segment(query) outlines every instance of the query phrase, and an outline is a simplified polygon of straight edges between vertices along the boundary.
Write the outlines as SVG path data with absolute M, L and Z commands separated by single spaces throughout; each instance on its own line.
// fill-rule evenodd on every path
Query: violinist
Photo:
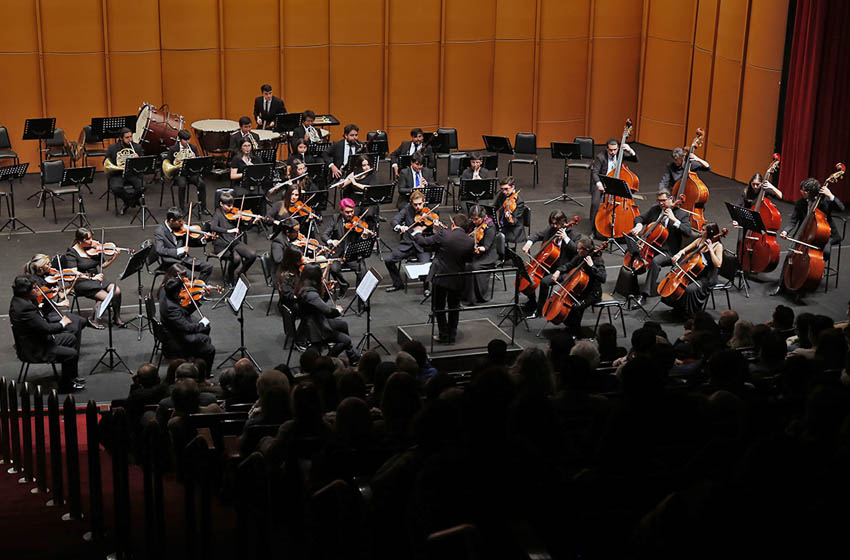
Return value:
M 292 243 L 297 240 L 300 234 L 300 225 L 296 219 L 292 217 L 287 217 L 282 219 L 276 228 L 271 240 L 271 254 L 273 262 L 277 265 L 281 263 L 287 250 L 291 247 Z
M 350 158 L 354 156 L 361 149 L 362 145 L 358 140 L 359 128 L 356 124 L 347 124 L 344 128 L 344 138 L 333 143 L 330 150 L 325 153 L 324 158 L 329 170 L 335 179 L 339 179 L 342 174 L 342 170 L 348 163 Z
M 577 253 L 568 261 L 563 263 L 552 274 L 553 280 L 562 281 L 572 271 L 578 267 L 582 267 L 589 277 L 589 282 L 583 291 L 577 297 L 577 301 L 571 302 L 571 309 L 564 322 L 570 332 L 575 338 L 580 335 L 582 317 L 585 309 L 600 301 L 602 296 L 602 288 L 607 278 L 607 272 L 601 255 L 591 256 L 595 248 L 592 238 L 582 236 L 577 243 Z
M 229 261 L 229 266 L 225 266 L 225 280 L 229 285 L 233 285 L 236 278 L 250 269 L 257 257 L 256 251 L 244 242 L 244 236 L 231 245 L 234 239 L 257 221 L 259 217 L 248 220 L 244 220 L 239 216 L 239 212 L 234 211 L 234 199 L 231 194 L 226 192 L 221 194 L 219 201 L 219 207 L 210 223 L 210 230 L 218 234 L 212 245 L 216 252 L 220 253 L 230 245 L 231 249 Z
M 198 321 L 193 321 L 192 314 L 197 310 L 194 305 L 183 306 L 180 302 L 180 295 L 187 288 L 182 277 L 172 277 L 165 282 L 159 296 L 159 305 L 160 319 L 165 336 L 163 346 L 167 348 L 169 353 L 184 358 L 199 358 L 204 360 L 207 365 L 207 371 L 212 371 L 216 351 L 209 336 L 210 328 L 210 321 L 204 316 Z
M 103 253 L 92 255 L 93 240 L 91 231 L 85 228 L 78 228 L 75 232 L 74 242 L 64 256 L 64 266 L 89 277 L 79 277 L 74 286 L 74 293 L 79 297 L 84 297 L 95 300 L 95 305 L 89 321 L 89 326 L 98 329 L 106 328 L 96 321 L 99 303 L 105 300 L 110 289 L 114 287 L 114 292 L 111 303 L 113 314 L 113 324 L 122 329 L 125 325 L 120 316 L 121 310 L 121 291 L 117 284 L 104 282 L 104 276 L 102 270 L 110 266 L 117 258 L 118 252 L 104 260 Z
M 351 364 L 356 364 L 357 356 L 352 347 L 348 324 L 340 318 L 343 310 L 341 306 L 332 306 L 325 302 L 319 294 L 322 289 L 322 270 L 318 265 L 308 264 L 302 269 L 297 290 L 299 313 L 304 334 L 310 341 L 312 345 L 333 344 L 327 355 L 334 357 L 345 351 Z
M 386 292 L 393 292 L 405 288 L 399 269 L 399 262 L 410 256 L 415 255 L 420 263 L 424 264 L 431 261 L 431 254 L 422 248 L 407 231 L 416 224 L 416 217 L 423 212 L 425 205 L 425 195 L 420 191 L 415 191 L 410 196 L 410 203 L 404 206 L 394 217 L 391 222 L 393 230 L 400 234 L 400 240 L 398 245 L 384 261 L 392 281 L 392 285 L 386 289 Z M 424 286 L 426 296 L 430 294 L 430 285 L 426 279 Z
M 412 156 L 418 152 L 423 156 L 425 165 L 433 159 L 433 151 L 431 147 L 424 145 L 424 134 L 422 129 L 417 127 L 410 130 L 410 140 L 401 142 L 398 148 L 391 153 L 392 167 L 394 176 L 398 177 L 400 173 L 399 166 L 399 160 L 401 156 Z
M 469 209 L 469 218 L 472 228 L 469 234 L 474 240 L 474 254 L 470 263 L 466 264 L 466 269 L 472 271 L 482 270 L 495 268 L 499 257 L 496 249 L 495 242 L 497 234 L 495 225 L 483 207 L 476 205 Z M 479 274 L 465 277 L 464 295 L 463 300 L 468 306 L 489 301 L 489 291 L 490 275 L 484 274 Z
M 706 300 L 709 296 L 710 288 L 717 283 L 718 273 L 723 261 L 723 245 L 720 240 L 712 241 L 720 232 L 718 224 L 714 222 L 707 222 L 700 236 L 674 254 L 672 260 L 674 264 L 685 264 L 680 262 L 684 256 L 693 251 L 698 249 L 697 258 L 701 258 L 704 267 L 701 273 L 696 277 L 696 281 L 691 282 L 686 286 L 684 294 L 674 303 L 674 307 L 680 310 L 688 317 L 692 317 L 698 312 L 702 310 Z
M 154 237 L 153 252 L 160 258 L 160 268 L 167 269 L 173 265 L 178 263 L 187 268 L 192 268 L 194 262 L 194 268 L 197 276 L 202 280 L 208 280 L 213 270 L 212 264 L 204 260 L 195 261 L 189 253 L 189 248 L 197 243 L 190 237 L 188 246 L 185 235 L 178 236 L 174 233 L 184 229 L 185 219 L 182 210 L 176 207 L 172 207 L 167 210 L 165 221 L 158 225 L 154 231 Z
M 666 165 L 665 170 L 659 185 L 659 189 L 668 189 L 672 190 L 673 186 L 682 178 L 684 169 L 684 162 L 687 152 L 683 147 L 676 147 L 671 154 L 672 161 Z M 710 164 L 705 160 L 698 157 L 695 153 L 691 152 L 690 157 L 690 171 L 696 171 L 701 170 L 710 171 Z
M 403 207 L 413 191 L 424 187 L 434 182 L 432 171 L 424 167 L 425 161 L 424 155 L 420 153 L 415 153 L 410 160 L 410 166 L 404 169 L 399 173 L 397 183 L 397 190 L 399 194 L 398 205 L 399 209 Z
M 454 214 L 449 229 L 441 228 L 436 234 L 429 236 L 421 236 L 426 226 L 418 225 L 413 228 L 412 235 L 422 248 L 435 250 L 434 262 L 430 269 L 428 279 L 434 284 L 434 306 L 439 332 L 434 341 L 445 344 L 452 344 L 456 342 L 460 303 L 465 280 L 460 276 L 434 278 L 439 274 L 464 272 L 466 265 L 474 256 L 474 242 L 466 231 L 470 222 L 465 214 Z M 448 309 L 455 309 L 455 311 L 444 312 L 448 305 Z
M 79 354 L 79 333 L 70 332 L 72 320 L 67 317 L 62 317 L 56 322 L 46 320 L 36 304 L 41 293 L 37 281 L 29 275 L 22 275 L 15 278 L 12 285 L 13 296 L 10 303 L 9 316 L 19 353 L 34 362 L 60 362 L 62 371 L 59 389 L 61 393 L 68 393 L 85 388 L 84 384 L 76 382 Z
M 577 253 L 577 242 L 581 236 L 570 227 L 566 227 L 569 222 L 565 213 L 561 210 L 555 210 L 549 214 L 549 227 L 532 235 L 525 243 L 522 248 L 523 252 L 531 256 L 530 250 L 534 243 L 539 241 L 543 244 L 552 239 L 560 249 L 558 259 L 550 271 L 541 278 L 538 298 L 532 285 L 523 293 L 529 298 L 524 307 L 528 319 L 533 319 L 542 314 L 543 307 L 548 297 L 554 282 L 552 273 L 564 264 L 570 261 Z
M 302 139 L 294 140 L 292 152 L 286 161 L 287 178 L 290 179 L 299 176 L 299 174 L 295 172 L 296 162 L 302 162 L 306 164 L 316 163 L 316 158 L 309 153 L 308 149 L 308 145 L 306 141 Z
M 597 154 L 594 159 L 591 168 L 591 192 L 592 198 L 590 210 L 590 218 L 591 222 L 595 223 L 596 214 L 600 206 L 602 197 L 605 190 L 600 178 L 601 175 L 606 175 L 616 168 L 620 148 L 624 152 L 623 157 L 623 161 L 638 162 L 638 157 L 635 151 L 625 141 L 620 147 L 620 142 L 614 138 L 609 138 L 606 143 L 606 150 Z
M 35 254 L 24 267 L 24 274 L 31 276 L 42 291 L 53 289 L 53 294 L 45 294 L 45 297 L 50 297 L 57 308 L 67 309 L 70 305 L 67 299 L 67 291 L 73 287 L 76 279 L 69 282 L 58 279 L 52 278 L 50 274 L 51 267 L 50 256 L 43 254 Z M 48 322 L 60 322 L 63 316 L 71 320 L 66 330 L 75 334 L 78 339 L 77 349 L 79 350 L 79 340 L 81 331 L 87 324 L 87 320 L 79 315 L 63 311 L 61 315 L 55 308 L 46 302 L 41 305 L 42 314 Z
M 523 225 L 523 216 L 526 211 L 525 203 L 519 198 L 519 194 L 516 189 L 513 177 L 509 176 L 500 180 L 500 191 L 493 204 L 497 208 L 496 223 L 499 229 L 505 236 L 506 242 L 516 244 L 523 242 L 526 237 Z
M 125 174 L 117 171 L 108 175 L 108 189 L 124 202 L 119 214 L 124 215 L 130 207 L 134 207 L 138 204 L 144 188 L 144 176 L 135 174 Z M 124 127 L 119 130 L 119 142 L 110 145 L 107 150 L 106 159 L 117 166 L 119 153 L 130 153 L 129 158 L 134 158 L 143 155 L 143 151 L 141 145 L 133 141 L 133 132 L 128 128 Z M 126 159 L 124 165 L 119 166 L 123 169 L 126 165 Z
M 366 223 L 371 231 L 358 233 L 352 230 L 350 225 L 357 219 L 354 200 L 344 197 L 339 203 L 340 213 L 330 219 L 321 235 L 322 242 L 333 249 L 333 257 L 340 258 L 345 254 L 346 247 L 352 242 L 374 236 L 374 226 L 370 223 Z M 337 281 L 340 297 L 344 297 L 349 287 L 349 283 L 345 279 L 341 272 L 342 264 L 339 260 L 330 264 L 330 275 Z M 348 266 L 356 272 L 356 284 L 360 283 L 366 272 L 366 265 L 363 259 L 347 262 Z
M 206 208 L 206 189 L 203 177 L 199 174 L 193 174 L 187 177 L 180 173 L 174 177 L 174 182 L 178 188 L 178 201 L 181 209 L 185 209 L 186 191 L 188 183 L 196 186 L 198 200 L 198 204 L 203 214 Z M 191 134 L 189 131 L 184 129 L 177 132 L 178 142 L 168 150 L 168 159 L 174 162 L 177 154 L 181 151 L 190 150 L 194 157 L 199 157 L 199 152 L 197 147 L 190 142 Z
M 486 179 L 490 178 L 490 171 L 483 167 L 483 156 L 477 152 L 473 152 L 470 157 L 470 167 L 466 168 L 461 175 L 461 181 L 470 180 Z
M 682 246 L 685 239 L 689 239 L 694 235 L 686 212 L 678 208 L 674 208 L 674 202 L 669 191 L 661 188 L 656 194 L 657 204 L 649 208 L 636 218 L 634 227 L 626 238 L 627 249 L 634 256 L 639 255 L 641 247 L 636 237 L 647 227 L 657 221 L 659 225 L 667 229 L 668 235 L 661 248 L 653 257 L 640 295 L 637 301 L 642 306 L 648 297 L 656 295 L 656 286 L 661 267 L 671 266 L 672 262 L 670 255 L 678 251 Z

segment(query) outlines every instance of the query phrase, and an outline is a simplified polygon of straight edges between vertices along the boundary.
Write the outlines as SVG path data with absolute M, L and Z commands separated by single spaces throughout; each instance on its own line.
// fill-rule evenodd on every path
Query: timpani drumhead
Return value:
M 239 129 L 239 125 L 237 121 L 222 119 L 206 119 L 193 122 L 191 125 L 193 129 L 202 131 L 203 132 L 226 132 L 231 133 L 236 131 Z

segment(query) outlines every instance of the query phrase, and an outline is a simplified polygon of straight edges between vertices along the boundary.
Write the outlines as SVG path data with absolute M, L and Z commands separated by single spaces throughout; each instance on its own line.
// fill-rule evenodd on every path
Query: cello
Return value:
M 787 237 L 793 244 L 788 253 L 783 271 L 782 280 L 786 289 L 793 292 L 802 292 L 816 289 L 822 278 L 825 266 L 823 251 L 830 238 L 831 229 L 825 213 L 818 208 L 824 194 L 818 194 L 810 208 L 804 221 L 798 230 L 799 234 L 796 239 Z M 837 163 L 835 172 L 824 181 L 824 186 L 834 183 L 842 179 L 846 168 L 843 163 Z
M 696 282 L 700 273 L 704 270 L 706 266 L 702 258 L 702 253 L 707 246 L 707 238 L 675 263 L 673 268 L 662 280 L 659 284 L 657 290 L 662 299 L 666 303 L 671 304 L 681 299 L 690 283 Z M 728 234 L 728 228 L 723 228 L 709 241 L 716 242 Z
M 594 219 L 596 229 L 600 235 L 609 238 L 619 238 L 634 227 L 634 219 L 640 215 L 640 211 L 632 199 L 605 194 Z M 633 125 L 631 119 L 627 119 L 621 140 L 616 162 L 616 167 L 612 170 L 607 175 L 624 181 L 632 192 L 637 192 L 639 188 L 639 178 L 623 162 L 624 153 L 622 147 L 626 140 L 631 134 Z
M 584 269 L 584 258 L 572 271 L 570 271 L 562 283 L 556 282 L 557 286 L 544 305 L 543 310 L 543 315 L 546 320 L 557 325 L 562 323 L 567 317 L 575 304 L 579 303 L 578 297 L 583 293 L 590 281 L 590 276 Z M 605 241 L 588 255 L 592 258 L 597 258 L 607 247 L 609 242 Z
M 644 231 L 643 236 L 639 233 L 635 239 L 640 247 L 638 255 L 632 255 L 629 251 L 624 255 L 623 266 L 629 268 L 636 274 L 640 274 L 646 271 L 651 265 L 653 258 L 658 254 L 663 252 L 662 248 L 669 235 L 668 229 L 660 223 L 665 215 L 663 210 L 656 219 Z M 680 195 L 678 199 L 673 202 L 673 209 L 680 207 L 684 201 L 684 195 Z
M 558 237 L 557 233 L 544 243 L 538 252 L 525 267 L 528 278 L 521 276 L 519 283 L 519 291 L 524 292 L 529 289 L 536 290 L 544 276 L 550 273 L 560 257 L 560 246 L 557 242 Z M 579 216 L 574 216 L 573 220 L 569 222 L 557 231 L 569 228 L 580 222 Z
M 776 238 L 776 233 L 781 226 L 781 214 L 772 202 L 765 197 L 766 189 L 762 186 L 751 208 L 752 212 L 760 215 L 765 228 L 765 232 L 744 231 L 738 249 L 738 253 L 742 270 L 748 273 L 770 272 L 775 269 L 779 261 L 780 248 Z M 780 161 L 780 154 L 774 154 L 772 163 L 765 173 L 762 185 L 778 170 Z
M 672 193 L 673 197 L 677 199 L 680 194 L 685 194 L 685 201 L 681 208 L 691 213 L 690 224 L 697 230 L 702 230 L 706 221 L 704 217 L 704 207 L 709 198 L 709 193 L 708 189 L 695 172 L 691 171 L 691 161 L 690 157 L 703 143 L 704 130 L 698 127 L 694 140 L 685 156 L 682 178 L 675 183 Z

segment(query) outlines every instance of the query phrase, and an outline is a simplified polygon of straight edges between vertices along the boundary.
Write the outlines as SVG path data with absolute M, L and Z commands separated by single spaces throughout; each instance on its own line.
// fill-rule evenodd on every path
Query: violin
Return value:
M 810 208 L 804 221 L 798 231 L 798 238 L 794 239 L 788 237 L 794 244 L 789 250 L 785 263 L 782 277 L 784 285 L 789 291 L 796 292 L 810 291 L 816 289 L 822 278 L 825 267 L 823 251 L 830 238 L 831 230 L 826 214 L 819 207 L 824 195 L 818 194 Z M 845 164 L 838 162 L 836 166 L 836 171 L 824 181 L 823 186 L 834 183 L 842 179 L 846 169 Z
M 514 214 L 517 208 L 519 191 L 515 191 L 506 197 L 502 204 L 502 207 L 504 219 L 508 224 L 513 225 L 515 222 Z
M 475 227 L 469 234 L 473 239 L 475 244 L 474 247 L 474 251 L 477 255 L 479 252 L 479 243 L 481 243 L 484 237 L 487 226 L 486 220 L 479 225 Z
M 423 207 L 417 214 L 414 219 L 415 223 L 419 225 L 424 225 L 428 227 L 432 226 L 436 224 L 441 226 L 444 225 L 440 222 L 439 215 L 431 209 L 427 207 Z
M 694 139 L 685 157 L 682 178 L 674 186 L 672 193 L 675 199 L 681 194 L 685 194 L 685 202 L 682 208 L 691 212 L 691 225 L 698 230 L 702 230 L 706 221 L 704 217 L 704 207 L 709 198 L 709 193 L 708 189 L 695 172 L 691 171 L 691 155 L 695 150 L 703 145 L 703 138 L 704 132 L 702 128 L 698 128 Z
M 197 305 L 197 303 L 203 296 L 215 291 L 219 293 L 223 293 L 223 287 L 206 284 L 203 280 L 197 279 L 193 281 L 187 278 L 183 278 L 184 288 L 179 295 L 179 302 L 182 307 L 188 307 L 193 304 Z
M 100 242 L 93 239 L 91 241 L 91 246 L 85 251 L 88 256 L 93 257 L 98 255 L 113 256 L 120 252 L 126 252 L 129 254 L 134 254 L 136 250 L 131 248 L 117 247 L 115 243 L 109 242 L 100 243 Z
M 326 252 L 327 248 L 321 245 L 319 241 L 315 239 L 309 239 L 299 232 L 297 239 L 291 242 L 292 245 L 296 247 L 301 248 L 303 252 L 310 250 L 316 253 Z
M 36 298 L 37 302 L 40 306 L 43 303 L 45 298 L 52 300 L 57 296 L 59 290 L 57 286 L 40 286 Z
M 69 268 L 63 269 L 61 272 L 54 268 L 50 268 L 47 276 L 43 277 L 45 282 L 51 284 L 62 282 L 73 282 L 79 278 L 93 279 L 93 276 L 89 274 L 79 272 Z
M 364 235 L 375 235 L 375 232 L 369 229 L 368 225 L 365 220 L 357 216 L 353 216 L 350 222 L 345 222 L 344 226 L 349 231 L 353 230 L 356 233 L 360 233 Z
M 574 305 L 579 303 L 579 297 L 586 289 L 590 281 L 590 276 L 584 269 L 585 261 L 583 260 L 567 275 L 561 283 L 556 282 L 557 286 L 544 305 L 543 314 L 547 321 L 557 325 L 562 323 L 566 319 Z M 590 253 L 591 258 L 597 258 L 608 246 L 607 240 Z
M 561 248 L 558 242 L 558 235 L 557 233 L 544 243 L 538 252 L 526 266 L 526 271 L 528 278 L 524 276 L 520 278 L 519 291 L 524 292 L 530 289 L 536 290 L 544 276 L 550 273 L 560 257 L 560 252 Z M 568 229 L 580 222 L 579 216 L 574 216 L 573 219 L 557 231 Z
M 669 235 L 669 231 L 665 226 L 661 225 L 661 221 L 666 214 L 663 210 L 656 219 L 648 226 L 643 230 L 643 235 L 638 234 L 635 240 L 640 247 L 638 255 L 633 255 L 628 251 L 624 257 L 623 265 L 633 270 L 634 274 L 640 274 L 646 271 L 650 266 L 654 257 L 658 254 L 662 252 L 662 247 Z M 685 195 L 680 195 L 673 203 L 673 209 L 680 207 L 684 203 Z
M 772 202 L 765 197 L 766 191 L 764 185 L 779 168 L 780 154 L 774 154 L 772 163 L 765 173 L 762 186 L 751 208 L 752 212 L 760 215 L 765 228 L 763 232 L 750 231 L 742 230 L 742 236 L 739 242 L 738 255 L 742 269 L 748 273 L 769 272 L 775 269 L 779 261 L 780 247 L 776 239 L 776 233 L 781 226 L 781 214 Z
M 262 219 L 265 217 L 253 213 L 249 211 L 237 209 L 233 208 L 230 212 L 225 213 L 225 218 L 229 221 L 234 222 L 238 221 L 251 222 Z
M 688 285 L 692 282 L 696 282 L 706 265 L 703 260 L 702 254 L 708 246 L 709 239 L 706 239 L 676 262 L 672 270 L 660 282 L 657 289 L 658 293 L 666 303 L 671 304 L 679 300 L 684 294 Z M 728 228 L 723 228 L 719 233 L 711 238 L 710 242 L 716 242 L 728 234 Z
M 634 228 L 634 219 L 640 215 L 639 209 L 632 199 L 605 194 L 594 220 L 596 229 L 603 237 L 612 238 L 620 238 L 627 232 Z M 624 180 L 632 192 L 636 192 L 639 187 L 639 178 L 623 162 L 624 152 L 621 147 L 618 153 L 615 168 L 606 175 Z M 627 138 L 631 135 L 633 125 L 631 119 L 627 119 L 620 144 L 620 147 L 624 145 Z
M 215 239 L 217 237 L 217 233 L 204 231 L 202 227 L 198 225 L 188 225 L 184 224 L 178 231 L 171 230 L 176 237 L 182 237 L 188 234 L 190 239 L 199 240 Z
M 321 221 L 321 217 L 313 213 L 313 209 L 304 202 L 300 201 L 300 200 L 293 204 L 288 207 L 288 211 L 294 216 L 301 217 L 307 217 L 310 219 L 317 219 Z

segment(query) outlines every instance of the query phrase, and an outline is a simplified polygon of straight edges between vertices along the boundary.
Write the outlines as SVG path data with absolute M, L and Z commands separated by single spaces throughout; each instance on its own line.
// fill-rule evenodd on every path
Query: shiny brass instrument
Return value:
M 163 175 L 167 178 L 172 178 L 182 166 L 185 159 L 194 158 L 195 156 L 194 152 L 188 147 L 180 149 L 175 155 L 173 162 L 167 159 L 162 162 L 162 169 Z
M 123 148 L 116 155 L 116 162 L 114 165 L 109 158 L 106 158 L 104 162 L 104 171 L 108 173 L 119 172 L 123 172 L 126 164 L 126 160 L 132 157 L 135 157 L 135 151 L 131 148 Z
M 312 126 L 308 126 L 307 130 L 309 141 L 313 143 L 319 143 L 322 141 L 321 136 L 317 130 Z

